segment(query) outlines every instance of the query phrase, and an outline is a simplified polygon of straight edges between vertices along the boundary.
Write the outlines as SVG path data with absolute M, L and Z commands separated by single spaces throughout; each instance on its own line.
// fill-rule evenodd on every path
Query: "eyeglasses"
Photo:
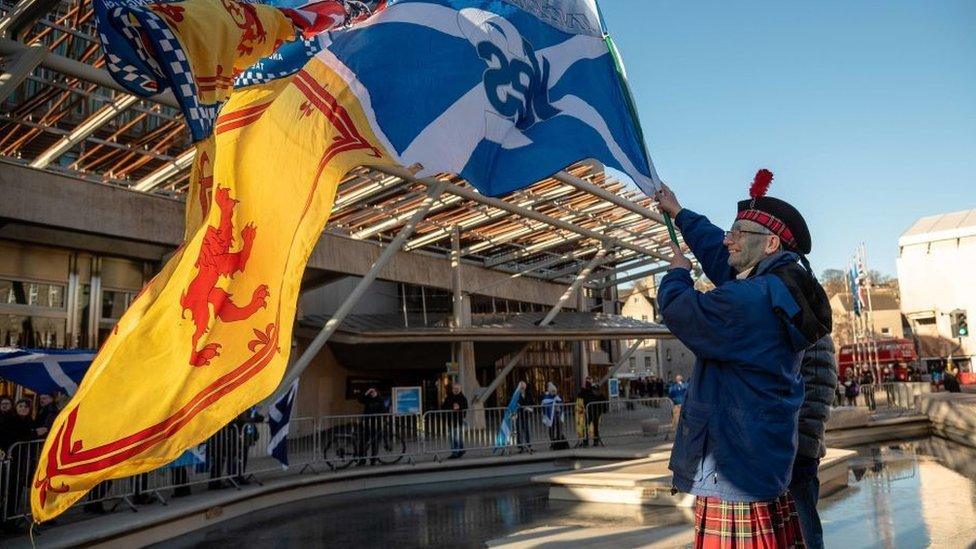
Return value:
M 767 236 L 771 236 L 773 234 L 768 232 L 753 231 L 736 228 L 731 229 L 733 230 L 725 231 L 724 234 L 725 238 L 730 238 L 734 240 L 740 239 L 743 234 L 751 234 Z

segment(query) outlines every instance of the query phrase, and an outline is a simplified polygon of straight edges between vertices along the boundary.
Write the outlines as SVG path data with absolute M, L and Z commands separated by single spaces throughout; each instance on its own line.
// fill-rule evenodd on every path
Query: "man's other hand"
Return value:
M 679 203 L 675 195 L 668 186 L 662 183 L 661 188 L 654 194 L 654 198 L 658 205 L 660 211 L 666 213 L 673 218 L 682 210 L 682 206 Z
M 684 269 L 691 270 L 692 265 L 689 259 L 683 255 L 679 247 L 675 244 L 671 242 L 671 248 L 673 255 L 670 261 L 669 269 L 681 268 Z

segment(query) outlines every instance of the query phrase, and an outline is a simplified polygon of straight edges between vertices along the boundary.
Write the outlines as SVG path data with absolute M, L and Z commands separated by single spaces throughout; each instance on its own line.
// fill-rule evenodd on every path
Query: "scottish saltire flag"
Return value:
M 39 393 L 65 392 L 69 397 L 74 395 L 81 381 L 95 356 L 95 352 L 90 350 L 63 350 L 4 348 L 0 347 L 0 377 L 28 388 Z
M 207 454 L 206 451 L 207 445 L 204 443 L 191 448 L 187 450 L 179 457 L 168 465 L 169 468 L 172 468 L 188 466 L 198 466 L 205 463 Z
M 358 98 L 384 148 L 401 166 L 422 165 L 421 177 L 442 172 L 458 173 L 486 195 L 502 195 L 546 177 L 579 160 L 592 158 L 628 174 L 648 194 L 656 187 L 658 178 L 644 148 L 640 129 L 631 111 L 629 93 L 620 75 L 593 0 L 567 0 L 546 3 L 509 0 L 400 0 L 353 29 L 331 32 L 321 37 L 326 48 L 316 57 L 342 75 Z
M 500 448 L 508 445 L 512 436 L 514 420 L 517 413 L 520 399 L 522 393 L 516 388 L 504 413 L 502 421 L 496 436 L 495 448 L 492 452 L 497 452 Z
M 284 468 L 288 468 L 288 440 L 289 426 L 294 400 L 298 389 L 299 379 L 296 379 L 287 392 L 274 402 L 269 411 L 269 422 L 270 438 L 267 449 L 268 454 L 280 462 Z
M 421 175 L 457 171 L 485 194 L 501 194 L 533 183 L 581 159 L 592 158 L 625 172 L 647 191 L 656 181 L 619 69 L 592 0 L 538 3 L 519 0 L 362 2 L 329 0 L 287 9 L 230 0 L 180 0 L 147 4 L 140 0 L 93 0 L 110 73 L 128 89 L 144 95 L 169 89 L 180 103 L 197 147 L 187 201 L 185 242 L 135 300 L 98 353 L 76 393 L 54 423 L 39 460 L 31 489 L 32 516 L 41 522 L 57 516 L 103 480 L 138 474 L 170 463 L 277 389 L 287 366 L 300 282 L 308 259 L 330 215 L 339 182 L 357 166 L 422 165 Z M 312 47 L 292 46 L 298 38 L 319 40 Z M 342 29 L 315 35 L 317 30 L 338 25 Z M 504 423 L 510 434 L 513 409 Z
M 854 313 L 860 317 L 863 306 L 861 295 L 861 290 L 860 286 L 861 280 L 857 266 L 852 262 L 850 269 L 849 276 L 850 291 L 852 298 L 852 306 Z

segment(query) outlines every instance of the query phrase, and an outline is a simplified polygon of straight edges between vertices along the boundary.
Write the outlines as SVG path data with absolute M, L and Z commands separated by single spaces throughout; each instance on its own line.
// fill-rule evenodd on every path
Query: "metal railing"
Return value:
M 846 396 L 844 386 L 838 387 L 839 397 L 834 405 L 845 406 L 854 406 L 868 409 L 874 414 L 891 414 L 900 415 L 913 413 L 917 412 L 915 401 L 919 395 L 931 393 L 933 389 L 930 382 L 886 382 L 882 383 L 859 385 L 857 394 L 854 398 L 852 404 L 850 398 Z
M 896 413 L 910 413 L 915 411 L 915 396 L 931 392 L 931 384 L 924 382 L 886 382 L 884 383 L 862 385 L 857 401 L 858 405 L 864 406 L 873 411 L 888 411 Z
M 153 500 L 166 504 L 169 498 L 191 494 L 192 487 L 204 485 L 209 489 L 233 487 L 288 475 L 346 469 L 352 466 L 405 464 L 470 456 L 489 456 L 563 449 L 602 444 L 624 445 L 664 439 L 670 435 L 672 407 L 669 399 L 649 398 L 592 402 L 583 407 L 573 402 L 550 406 L 539 405 L 519 407 L 513 415 L 504 408 L 481 408 L 462 411 L 430 411 L 420 414 L 333 415 L 316 418 L 292 418 L 286 440 L 289 465 L 287 469 L 269 455 L 270 433 L 268 423 L 231 423 L 169 465 L 136 476 L 102 482 L 77 505 L 94 505 L 101 512 L 105 503 L 135 509 L 138 504 Z M 29 489 L 44 440 L 14 443 L 0 465 L 0 519 L 30 519 Z

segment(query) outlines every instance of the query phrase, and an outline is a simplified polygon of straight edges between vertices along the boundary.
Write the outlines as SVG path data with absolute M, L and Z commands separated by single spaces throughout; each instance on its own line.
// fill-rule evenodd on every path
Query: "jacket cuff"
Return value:
M 678 228 L 683 231 L 685 226 L 696 218 L 701 216 L 693 211 L 692 211 L 687 208 L 683 208 L 675 217 L 674 220 Z

